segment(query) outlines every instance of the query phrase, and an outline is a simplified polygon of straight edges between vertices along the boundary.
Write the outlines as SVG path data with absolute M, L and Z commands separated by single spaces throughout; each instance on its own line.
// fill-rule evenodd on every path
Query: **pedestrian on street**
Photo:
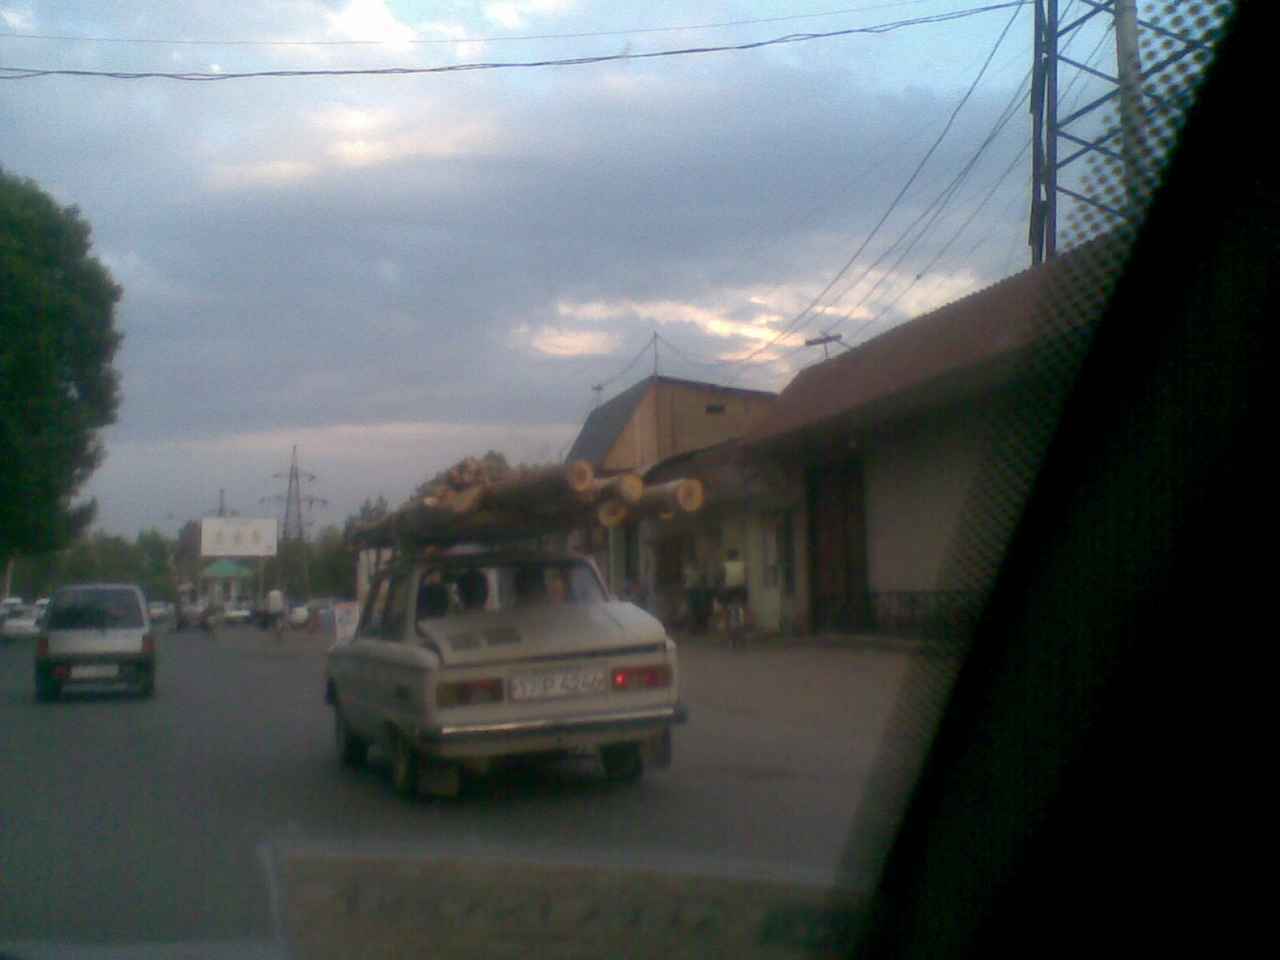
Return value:
M 267 607 L 269 627 L 278 632 L 282 631 L 285 611 L 285 601 L 283 593 L 279 588 L 274 588 L 267 594 Z

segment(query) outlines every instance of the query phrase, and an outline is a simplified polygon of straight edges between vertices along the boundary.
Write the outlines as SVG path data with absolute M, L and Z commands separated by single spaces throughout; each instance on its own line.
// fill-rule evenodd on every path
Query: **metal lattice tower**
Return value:
M 292 450 L 291 464 L 287 475 L 288 483 L 285 499 L 285 511 L 282 526 L 282 540 L 302 540 L 304 536 L 304 526 L 302 516 L 302 501 L 301 486 L 303 473 L 299 469 L 297 458 L 297 449 L 296 444 Z M 313 474 L 307 473 L 306 477 L 310 482 L 316 479 Z M 276 479 L 283 475 L 277 474 Z
M 1059 17 L 1060 0 L 1035 0 L 1033 69 L 1030 107 L 1033 119 L 1032 196 L 1029 233 L 1033 264 L 1055 256 L 1058 236 L 1058 198 L 1065 195 L 1088 208 L 1088 217 L 1101 215 L 1113 224 L 1136 225 L 1153 189 L 1161 153 L 1167 141 L 1171 119 L 1179 116 L 1191 100 L 1190 84 L 1185 83 L 1183 59 L 1193 56 L 1202 63 L 1210 52 L 1221 7 L 1208 12 L 1210 4 L 1194 2 L 1183 5 L 1186 16 L 1174 15 L 1175 30 L 1138 16 L 1137 0 L 1073 0 L 1086 10 L 1063 25 Z M 1064 54 L 1065 41 L 1099 15 L 1109 15 L 1113 22 L 1116 50 L 1114 75 Z M 1063 67 L 1106 81 L 1111 89 L 1062 117 L 1059 112 L 1059 69 Z M 1093 158 L 1121 174 L 1102 173 L 1102 190 L 1074 189 L 1062 184 L 1062 171 L 1082 158 Z M 1144 70 L 1139 51 L 1143 41 L 1158 39 L 1160 49 Z M 1105 108 L 1116 109 L 1119 115 L 1093 124 Z M 1179 29 L 1185 21 L 1192 29 Z
M 307 525 L 304 510 L 308 511 L 318 505 L 325 506 L 329 501 L 313 495 L 304 495 L 302 491 L 303 482 L 314 482 L 317 478 L 315 474 L 299 469 L 297 447 L 293 445 L 290 466 L 288 473 L 278 473 L 273 475 L 273 479 L 288 479 L 287 489 L 283 497 L 279 495 L 263 498 L 263 502 L 279 502 L 283 499 L 284 507 L 284 515 L 281 528 L 281 540 L 288 542 L 305 541 Z
M 298 462 L 297 446 L 293 445 L 289 471 L 272 475 L 274 479 L 288 479 L 286 494 L 264 497 L 262 502 L 284 502 L 284 516 L 281 528 L 281 545 L 297 545 L 295 549 L 282 552 L 282 562 L 287 566 L 292 566 L 292 561 L 300 563 L 302 580 L 305 592 L 309 595 L 310 591 L 309 573 L 305 546 L 306 532 L 308 524 L 304 512 L 318 505 L 327 505 L 328 501 L 320 497 L 302 493 L 303 482 L 314 482 L 317 478 L 315 474 L 300 469 Z

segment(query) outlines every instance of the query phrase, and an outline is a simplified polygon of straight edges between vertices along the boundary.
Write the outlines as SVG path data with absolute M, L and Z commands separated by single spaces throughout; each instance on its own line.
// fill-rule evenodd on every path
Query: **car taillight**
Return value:
M 155 650 L 154 634 L 148 632 L 143 635 L 142 642 L 142 646 L 144 654 L 152 654 Z
M 667 687 L 671 685 L 672 679 L 671 669 L 667 664 L 636 667 L 617 668 L 612 671 L 611 685 L 614 691 L 626 691 Z
M 45 636 L 39 636 L 37 642 L 37 657 L 47 657 L 49 654 L 49 639 Z
M 442 708 L 476 705 L 503 701 L 504 695 L 504 686 L 501 678 L 485 678 L 480 679 L 438 684 L 436 696 L 438 706 Z

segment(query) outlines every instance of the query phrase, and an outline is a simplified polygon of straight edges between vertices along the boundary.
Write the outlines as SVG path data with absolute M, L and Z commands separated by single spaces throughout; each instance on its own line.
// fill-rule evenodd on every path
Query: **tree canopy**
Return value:
M 31 181 L 0 170 L 0 451 L 0 564 L 13 555 L 39 553 L 61 548 L 89 527 L 96 505 L 92 502 L 75 502 L 81 488 L 104 457 L 99 431 L 115 421 L 120 396 L 118 375 L 112 364 L 122 339 L 115 325 L 115 309 L 122 292 L 103 265 L 91 254 L 91 230 L 75 207 L 63 207 Z

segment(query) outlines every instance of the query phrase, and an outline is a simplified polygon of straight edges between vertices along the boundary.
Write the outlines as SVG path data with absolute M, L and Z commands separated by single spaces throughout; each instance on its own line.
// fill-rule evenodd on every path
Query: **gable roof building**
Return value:
M 653 375 L 641 381 L 596 408 L 588 417 L 568 455 L 568 461 L 585 460 L 604 473 L 643 469 L 669 457 L 745 435 L 778 399 L 775 393 Z

